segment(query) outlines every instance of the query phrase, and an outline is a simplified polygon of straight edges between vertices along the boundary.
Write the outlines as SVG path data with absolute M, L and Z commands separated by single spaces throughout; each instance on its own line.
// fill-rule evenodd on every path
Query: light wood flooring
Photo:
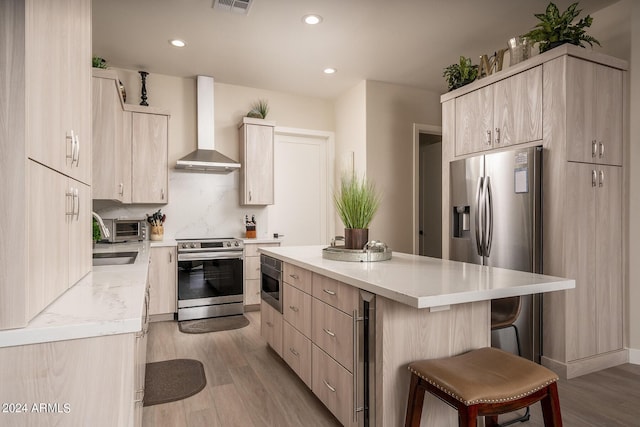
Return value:
M 272 426 L 276 427 L 339 426 L 338 422 L 287 365 L 266 344 L 260 336 L 260 312 L 248 312 L 249 326 L 236 330 L 203 334 L 184 334 L 179 332 L 176 321 L 151 323 L 148 344 L 148 363 L 175 358 L 195 358 L 204 364 L 208 385 L 199 393 L 185 400 L 143 408 L 143 425 L 151 427 L 195 427 Z M 567 381 L 560 381 L 559 388 L 564 427 L 587 427 L 640 426 L 640 366 L 627 364 Z M 540 404 L 531 407 L 532 415 L 530 422 L 513 424 L 524 427 L 543 427 Z

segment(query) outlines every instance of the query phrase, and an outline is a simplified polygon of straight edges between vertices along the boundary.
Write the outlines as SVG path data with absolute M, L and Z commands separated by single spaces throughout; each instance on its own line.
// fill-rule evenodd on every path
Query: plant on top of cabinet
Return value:
M 450 65 L 444 69 L 443 76 L 447 81 L 449 91 L 459 88 L 476 80 L 478 73 L 478 65 L 473 65 L 470 58 L 460 56 L 459 63 Z
M 586 34 L 585 28 L 590 27 L 594 19 L 588 15 L 580 20 L 574 25 L 570 25 L 577 17 L 581 13 L 582 9 L 576 10 L 578 2 L 572 3 L 565 12 L 561 14 L 554 3 L 550 2 L 543 14 L 533 15 L 541 21 L 530 31 L 522 36 L 534 42 L 539 42 L 539 51 L 542 53 L 548 50 L 563 44 L 568 43 L 585 48 L 583 42 L 588 43 L 592 48 L 594 43 L 600 46 L 600 42 L 593 37 Z
M 268 101 L 262 99 L 257 101 L 252 105 L 252 109 L 247 113 L 246 117 L 254 118 L 265 119 L 269 111 Z
M 93 56 L 92 59 L 92 67 L 95 68 L 106 69 L 107 67 L 106 60 L 103 58 L 97 56 Z
M 362 179 L 358 179 L 356 172 L 349 174 L 343 174 L 341 181 L 340 189 L 334 193 L 334 200 L 337 211 L 345 227 L 345 249 L 362 249 L 368 240 L 368 227 L 380 204 L 381 197 L 374 184 L 363 176 Z

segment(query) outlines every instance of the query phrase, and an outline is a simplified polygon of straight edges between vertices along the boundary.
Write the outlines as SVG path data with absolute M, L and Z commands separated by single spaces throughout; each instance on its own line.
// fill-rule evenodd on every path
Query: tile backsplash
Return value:
M 245 233 L 244 215 L 255 215 L 257 226 L 257 238 L 270 238 L 268 223 L 268 209 L 263 206 L 239 206 L 239 172 L 232 172 L 228 174 L 217 174 L 181 171 L 169 169 L 169 203 L 165 205 L 126 205 L 111 201 L 94 201 L 93 208 L 102 218 L 145 218 L 145 214 L 151 214 L 160 208 L 167 217 L 164 227 L 165 239 L 215 237 L 244 237 Z

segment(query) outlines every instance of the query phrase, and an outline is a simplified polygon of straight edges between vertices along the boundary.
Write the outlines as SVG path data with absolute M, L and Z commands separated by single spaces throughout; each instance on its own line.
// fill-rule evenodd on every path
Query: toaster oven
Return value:
M 104 219 L 104 224 L 109 229 L 110 238 L 105 240 L 111 243 L 139 241 L 146 240 L 147 234 L 146 221 L 143 219 Z

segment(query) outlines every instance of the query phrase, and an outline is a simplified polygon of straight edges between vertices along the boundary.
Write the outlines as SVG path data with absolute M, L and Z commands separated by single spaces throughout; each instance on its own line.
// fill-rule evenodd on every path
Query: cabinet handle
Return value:
M 271 322 L 267 321 L 266 320 L 266 325 L 269 327 L 273 327 L 273 324 Z
M 594 140 L 592 140 L 592 157 L 594 158 L 596 157 L 597 149 L 597 142 L 594 138 Z
M 597 181 L 597 174 L 596 170 L 592 170 L 592 187 L 596 187 Z
M 601 170 L 599 172 L 599 184 L 598 182 L 599 187 L 603 187 L 604 183 L 604 172 L 605 171 Z
M 297 313 L 298 311 L 299 313 L 299 309 L 297 307 L 293 306 L 290 305 L 289 308 L 293 311 Z
M 249 192 L 249 201 L 252 201 L 252 193 L 250 189 Z
M 354 308 L 353 313 L 352 323 L 353 331 L 353 369 L 352 367 L 353 375 L 353 421 L 357 423 L 358 404 L 357 400 L 358 392 L 358 362 L 359 358 L 358 339 L 358 310 Z
M 134 403 L 139 403 L 143 402 L 144 396 L 144 388 L 136 391 L 136 396 L 139 396 L 139 398 L 134 400 Z
M 78 188 L 74 188 L 76 189 L 73 189 L 73 214 L 71 215 L 75 215 L 76 219 L 76 221 L 79 221 L 80 206 L 79 199 L 79 192 Z
M 495 128 L 495 133 L 496 135 L 495 140 L 496 144 L 499 144 L 500 142 L 500 128 Z
M 80 147 L 79 138 L 77 134 L 75 136 L 75 163 L 77 168 L 79 165 L 79 151 Z M 73 158 L 72 160 L 72 165 L 73 163 Z
M 330 330 L 329 330 L 325 328 L 323 328 L 323 331 L 327 334 L 332 337 L 335 337 L 336 336 L 335 333 Z
M 487 130 L 486 132 L 487 136 L 486 142 L 490 147 L 492 140 L 492 135 L 491 130 Z
M 73 200 L 74 195 L 73 188 L 69 188 L 69 190 L 65 192 L 65 212 L 66 216 L 73 216 L 74 214 L 74 198 Z M 69 200 L 71 200 L 71 210 L 68 209 L 69 205 Z
M 599 158 L 602 158 L 604 154 L 605 148 L 603 141 L 599 142 Z
M 327 388 L 328 388 L 333 392 L 335 393 L 336 391 L 336 389 L 332 386 L 325 380 L 323 378 L 323 381 Z
M 335 296 L 336 294 L 336 292 L 326 289 L 323 289 L 324 292 L 332 296 Z
M 70 143 L 70 154 L 66 154 L 66 158 L 71 160 L 71 164 L 72 166 L 74 162 L 75 148 L 75 138 L 73 130 L 71 130 L 67 132 L 66 136 L 66 140 L 71 142 Z
M 289 276 L 294 279 L 297 280 L 299 280 L 299 276 L 295 274 L 290 274 Z
M 299 354 L 295 349 L 291 348 L 289 349 L 292 354 L 297 357 L 299 357 Z
M 125 184 L 121 183 L 119 185 L 120 190 L 119 191 L 119 195 L 122 196 L 123 196 L 124 192 L 124 185 Z
M 165 198 L 165 191 L 163 187 L 161 190 L 161 200 L 164 200 Z
M 172 260 L 172 254 L 173 253 L 169 252 L 169 263 L 170 263 L 174 262 Z

